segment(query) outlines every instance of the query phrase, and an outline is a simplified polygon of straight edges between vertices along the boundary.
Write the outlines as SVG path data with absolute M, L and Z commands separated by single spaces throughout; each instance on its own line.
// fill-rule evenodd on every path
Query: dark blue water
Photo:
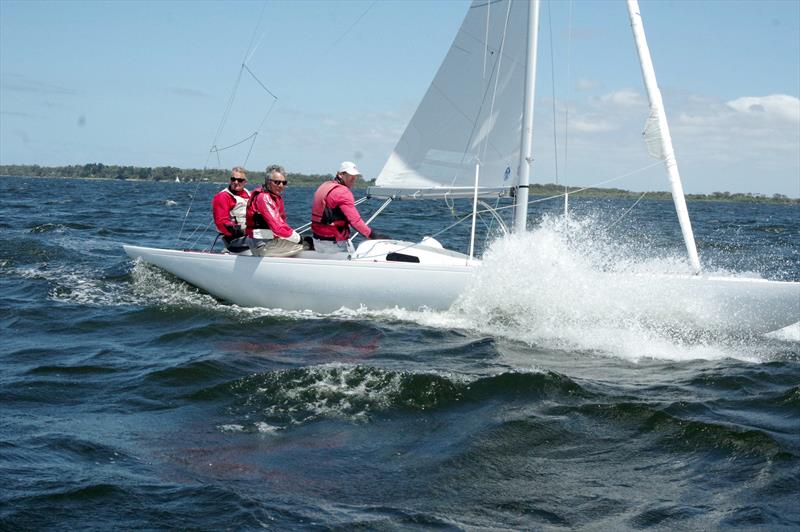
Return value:
M 800 337 L 798 325 L 764 337 L 684 337 L 647 325 L 596 320 L 612 309 L 604 298 L 570 300 L 585 268 L 621 267 L 671 271 L 687 268 L 671 203 L 644 200 L 626 215 L 631 200 L 575 200 L 570 224 L 557 217 L 562 204 L 531 207 L 537 230 L 494 254 L 508 253 L 506 267 L 483 274 L 498 282 L 510 273 L 527 280 L 521 287 L 490 289 L 450 312 L 343 310 L 332 315 L 240 308 L 220 302 L 156 269 L 127 260 L 121 243 L 202 248 L 211 245 L 209 203 L 217 185 L 1 178 L 0 257 L 0 529 L 50 529 L 396 529 L 400 528 L 495 529 L 797 529 L 800 525 Z M 798 206 L 690 203 L 703 265 L 711 271 L 800 281 L 800 210 Z M 412 239 L 439 231 L 454 221 L 447 206 L 408 202 L 389 207 L 399 218 L 382 217 L 375 225 L 392 236 Z M 286 193 L 290 224 L 305 223 L 312 190 L 291 189 Z M 563 283 L 563 300 L 542 305 L 543 277 Z M 437 237 L 448 246 L 465 247 L 468 225 Z M 457 204 L 456 217 L 469 207 Z M 178 232 L 190 207 L 179 243 Z

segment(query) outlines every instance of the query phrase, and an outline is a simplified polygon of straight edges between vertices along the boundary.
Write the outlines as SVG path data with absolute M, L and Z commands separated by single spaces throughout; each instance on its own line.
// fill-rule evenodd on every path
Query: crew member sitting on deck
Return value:
M 246 213 L 248 243 L 254 256 L 288 257 L 296 254 L 303 250 L 300 236 L 287 224 L 284 203 L 282 195 L 288 183 L 286 179 L 284 169 L 278 165 L 271 165 L 266 169 L 266 173 L 264 186 L 254 191 L 248 204 Z
M 374 239 L 388 239 L 388 236 L 379 234 L 365 224 L 355 206 L 354 198 L 351 189 L 361 173 L 353 162 L 342 162 L 339 171 L 333 179 L 320 185 L 314 195 L 312 202 L 311 225 L 313 237 L 314 249 L 320 253 L 328 253 L 347 252 L 351 226 L 367 238 Z
M 229 186 L 216 194 L 212 200 L 212 211 L 215 224 L 222 237 L 227 252 L 234 253 L 241 253 L 249 250 L 245 235 L 246 209 L 250 194 L 244 186 L 247 182 L 245 169 L 238 166 L 232 169 Z

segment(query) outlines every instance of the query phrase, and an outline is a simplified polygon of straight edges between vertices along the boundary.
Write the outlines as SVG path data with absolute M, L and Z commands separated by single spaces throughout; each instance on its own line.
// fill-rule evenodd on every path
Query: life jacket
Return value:
M 268 240 L 274 238 L 274 234 L 266 220 L 256 208 L 256 198 L 262 193 L 266 193 L 263 189 L 259 188 L 252 193 L 249 200 L 246 205 L 246 216 L 248 231 L 252 230 L 252 238 Z
M 246 226 L 247 210 L 248 203 L 249 201 L 247 197 L 243 197 L 232 193 L 228 187 L 223 190 L 235 199 L 236 203 L 230 211 L 230 219 L 238 225 L 244 230 Z
M 319 224 L 332 227 L 341 238 L 337 238 L 337 240 L 345 240 L 349 234 L 349 223 L 346 217 L 342 211 L 338 206 L 333 208 L 327 207 L 327 201 L 329 194 L 338 186 L 346 186 L 335 180 L 322 183 L 313 196 L 311 218 L 313 232 L 315 225 Z M 321 236 L 326 237 L 329 235 L 322 235 Z

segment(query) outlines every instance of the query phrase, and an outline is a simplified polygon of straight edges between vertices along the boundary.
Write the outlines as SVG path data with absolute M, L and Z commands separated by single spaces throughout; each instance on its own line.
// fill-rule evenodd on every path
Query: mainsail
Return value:
M 517 184 L 525 72 L 527 28 L 529 2 L 508 0 L 474 0 L 441 66 L 406 129 L 369 192 L 372 197 L 457 197 L 472 196 L 474 190 L 475 164 L 480 163 L 480 195 L 505 195 Z

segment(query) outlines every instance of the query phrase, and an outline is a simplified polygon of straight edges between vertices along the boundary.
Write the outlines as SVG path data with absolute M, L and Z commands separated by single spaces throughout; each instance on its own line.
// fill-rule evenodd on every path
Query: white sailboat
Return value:
M 472 198 L 474 211 L 482 197 L 513 197 L 515 201 L 514 232 L 525 232 L 531 157 L 539 0 L 474 0 L 439 71 L 368 195 L 387 200 Z M 124 246 L 128 255 L 159 267 L 221 299 L 238 305 L 329 312 L 342 308 L 394 309 L 449 309 L 467 289 L 482 265 L 473 255 L 473 242 L 467 254 L 444 249 L 433 238 L 417 243 L 392 240 L 365 241 L 352 253 L 334 257 L 307 251 L 293 258 L 273 258 Z M 685 312 L 689 329 L 758 334 L 772 331 L 800 321 L 800 283 L 703 275 L 700 265 L 665 116 L 636 1 L 628 0 L 628 8 L 651 110 L 646 133 L 648 143 L 665 163 L 692 271 L 684 275 L 637 276 L 632 281 L 645 286 L 652 282 L 672 287 L 676 297 L 702 296 L 705 307 L 714 306 L 714 319 Z

